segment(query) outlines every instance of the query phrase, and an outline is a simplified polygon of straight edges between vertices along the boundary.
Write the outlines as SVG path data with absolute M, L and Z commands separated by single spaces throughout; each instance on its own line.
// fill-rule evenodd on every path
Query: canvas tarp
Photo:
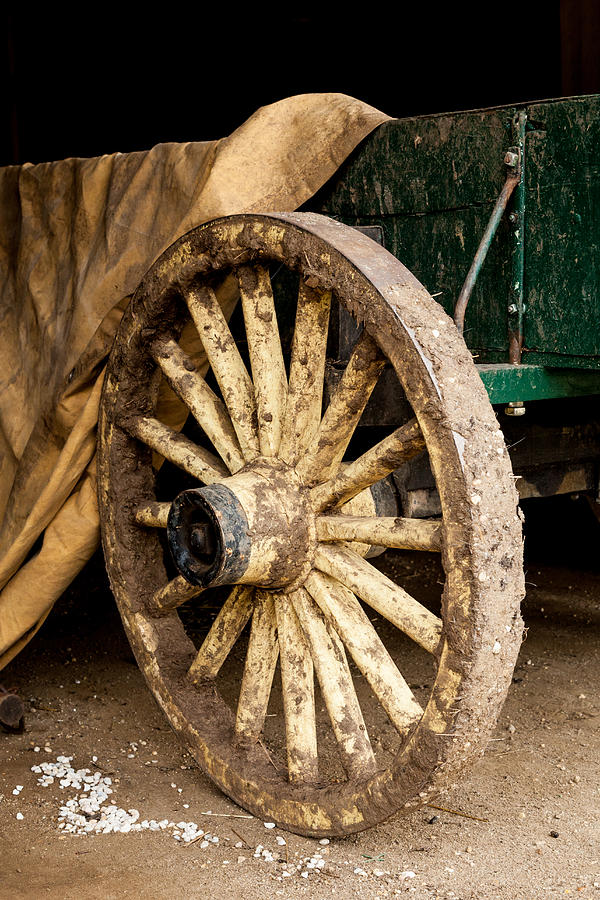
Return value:
M 99 528 L 95 475 L 96 427 L 104 363 L 125 305 L 145 272 L 161 252 L 186 231 L 215 217 L 239 212 L 293 211 L 313 195 L 369 132 L 388 117 L 355 99 L 339 94 L 309 94 L 289 98 L 259 110 L 229 137 L 219 141 L 159 145 L 147 151 L 0 169 L 0 520 L 0 668 L 7 664 L 36 632 L 55 602 L 99 545 Z M 180 418 L 178 404 L 165 392 L 161 401 L 174 423 Z M 222 304 L 232 303 L 224 293 Z

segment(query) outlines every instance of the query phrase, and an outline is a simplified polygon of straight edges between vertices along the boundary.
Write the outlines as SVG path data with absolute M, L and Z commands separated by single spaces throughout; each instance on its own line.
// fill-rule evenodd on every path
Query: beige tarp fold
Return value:
M 95 475 L 95 432 L 104 362 L 126 302 L 155 258 L 180 235 L 213 217 L 241 212 L 297 209 L 326 182 L 357 144 L 387 116 L 359 101 L 341 94 L 299 95 L 261 109 L 227 139 L 205 143 L 163 144 L 147 151 L 0 169 L 0 510 L 0 668 L 15 656 L 40 626 L 56 600 L 94 552 L 99 538 Z M 166 393 L 162 401 L 176 421 L 178 408 Z

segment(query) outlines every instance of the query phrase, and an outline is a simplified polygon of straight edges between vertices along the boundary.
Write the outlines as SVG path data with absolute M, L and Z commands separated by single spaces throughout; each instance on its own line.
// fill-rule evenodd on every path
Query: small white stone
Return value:
M 415 872 L 410 870 L 407 870 L 400 873 L 399 872 L 399 877 L 404 879 L 408 878 L 412 878 L 416 877 L 416 873 Z M 447 868 L 446 871 L 452 872 L 455 870 Z
M 272 829 L 276 827 L 274 822 L 264 822 L 264 827 L 268 829 Z
M 478 505 L 481 501 L 481 496 L 475 493 L 473 494 L 472 494 L 470 498 L 471 502 L 475 505 Z
M 304 871 L 300 873 L 302 878 L 308 878 L 308 872 L 306 871 Z
M 286 841 L 282 836 L 278 835 L 276 838 L 276 843 L 280 846 L 284 846 L 286 845 Z
M 329 844 L 330 843 L 329 839 L 325 838 L 324 838 L 319 841 L 319 843 L 320 845 L 325 846 Z
M 17 820 L 23 820 L 24 818 L 23 814 L 19 812 L 16 815 Z
M 495 641 L 495 642 L 492 649 L 492 653 L 495 655 L 499 654 L 501 650 L 501 645 L 499 641 Z

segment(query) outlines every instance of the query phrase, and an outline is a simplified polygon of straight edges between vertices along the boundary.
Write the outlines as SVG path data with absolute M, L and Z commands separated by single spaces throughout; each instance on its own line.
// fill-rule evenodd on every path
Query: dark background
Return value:
M 340 91 L 357 97 L 397 117 L 600 91 L 600 3 L 596 0 L 549 0 L 543 3 L 512 2 L 479 4 L 477 15 L 461 4 L 396 3 L 393 9 L 362 1 L 355 13 L 341 6 L 335 14 L 308 3 L 270 12 L 263 6 L 237 11 L 233 5 L 211 3 L 209 8 L 161 3 L 160 12 L 101 4 L 39 11 L 22 6 L 4 15 L 4 35 L 1 56 L 4 109 L 0 145 L 0 165 L 150 148 L 157 142 L 213 139 L 227 135 L 260 106 L 299 92 Z

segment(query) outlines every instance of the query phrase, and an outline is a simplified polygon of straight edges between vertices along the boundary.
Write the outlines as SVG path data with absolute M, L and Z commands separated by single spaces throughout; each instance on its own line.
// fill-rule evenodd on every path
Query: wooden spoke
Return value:
M 322 544 L 317 549 L 315 560 L 316 567 L 335 578 L 371 606 L 385 618 L 408 635 L 432 654 L 439 645 L 442 626 L 442 621 L 364 559 L 350 549 Z
M 193 683 L 215 679 L 219 671 L 251 616 L 254 608 L 254 588 L 250 586 L 235 585 L 215 619 L 195 658 L 188 672 L 189 677 Z
M 200 374 L 196 372 L 193 361 L 174 340 L 159 340 L 152 345 L 152 356 L 160 367 L 171 386 L 188 408 L 232 473 L 238 471 L 245 463 L 236 434 L 225 406 L 214 393 Z
M 305 590 L 301 588 L 290 597 L 310 647 L 321 690 L 338 744 L 342 752 L 342 763 L 349 777 L 367 777 L 375 772 L 376 764 L 370 741 L 355 691 L 343 646 L 336 632 L 326 621 Z
M 314 670 L 310 653 L 289 596 L 281 594 L 276 598 L 276 608 L 285 721 L 288 768 L 288 777 L 290 782 L 315 782 L 318 778 L 318 764 L 314 690 Z
M 427 551 L 440 551 L 442 535 L 442 520 L 434 520 L 406 518 L 333 515 L 318 517 L 316 521 L 317 538 L 321 541 L 340 541 L 361 542 L 365 544 L 394 548 Z
M 121 425 L 129 434 L 148 446 L 167 459 L 205 484 L 209 484 L 220 481 L 229 474 L 226 468 L 218 458 L 209 452 L 199 447 L 183 435 L 152 417 L 141 416 L 124 420 Z
M 140 505 L 135 509 L 134 517 L 137 524 L 148 527 L 157 527 L 166 528 L 167 524 L 168 516 L 171 506 L 169 502 L 149 501 Z
M 422 716 L 423 711 L 374 629 L 368 617 L 352 592 L 326 575 L 313 571 L 306 580 L 306 587 L 326 618 L 337 631 L 397 730 L 405 734 Z
M 256 591 L 256 600 L 246 658 L 238 702 L 235 730 L 238 737 L 254 742 L 258 740 L 263 728 L 279 651 L 277 639 L 277 625 L 273 597 L 264 591 Z
M 301 280 L 299 291 L 295 327 L 292 345 L 288 397 L 279 456 L 285 461 L 293 465 L 297 462 L 317 430 L 321 419 L 327 340 L 331 299 L 331 292 L 314 290 Z
M 190 583 L 184 577 L 179 575 L 162 588 L 156 591 L 149 603 L 149 611 L 156 615 L 166 614 L 174 610 L 184 603 L 202 593 L 204 588 Z
M 343 375 L 335 390 L 315 436 L 306 454 L 299 462 L 297 468 L 300 476 L 313 482 L 318 478 L 321 482 L 326 481 L 336 472 L 368 400 L 385 365 L 385 358 L 372 338 L 364 330 L 355 345 Z
M 288 387 L 269 273 L 266 268 L 245 266 L 237 270 L 256 398 L 260 449 L 263 456 L 275 456 L 279 448 Z
M 340 505 L 349 500 L 365 489 L 388 475 L 401 465 L 420 453 L 426 447 L 418 422 L 414 419 L 401 427 L 349 464 L 341 467 L 336 476 L 330 481 L 316 486 L 311 493 L 311 501 L 316 511 L 323 511 L 327 506 Z
M 256 416 L 256 405 L 253 386 L 214 291 L 208 285 L 189 289 L 184 296 L 208 358 L 218 383 L 226 406 L 228 410 L 245 460 L 250 461 L 259 454 L 259 447 Z

